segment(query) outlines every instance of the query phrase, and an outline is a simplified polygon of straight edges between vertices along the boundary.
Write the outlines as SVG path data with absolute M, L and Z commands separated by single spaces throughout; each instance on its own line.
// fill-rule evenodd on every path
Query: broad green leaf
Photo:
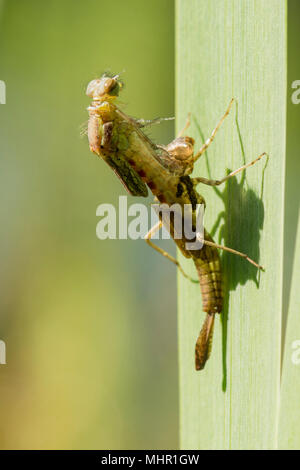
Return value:
M 178 0 L 176 17 L 177 77 L 177 129 L 182 127 L 188 112 L 192 113 L 192 126 L 187 133 L 196 139 L 197 149 L 209 135 L 233 96 L 239 102 L 233 108 L 206 154 L 196 165 L 195 174 L 219 178 L 265 152 L 269 153 L 269 162 L 261 161 L 247 170 L 246 174 L 235 177 L 217 191 L 203 184 L 199 189 L 207 203 L 205 222 L 208 230 L 212 230 L 215 223 L 219 222 L 214 237 L 216 241 L 247 254 L 266 267 L 266 271 L 260 274 L 252 265 L 234 255 L 221 253 L 224 274 L 225 306 L 222 314 L 216 321 L 212 354 L 203 372 L 194 371 L 194 344 L 204 319 L 199 288 L 179 276 L 179 335 L 181 447 L 185 449 L 272 449 L 277 447 L 279 412 L 282 297 L 283 236 L 286 110 L 286 0 Z M 182 260 L 186 269 L 195 274 L 191 261 Z

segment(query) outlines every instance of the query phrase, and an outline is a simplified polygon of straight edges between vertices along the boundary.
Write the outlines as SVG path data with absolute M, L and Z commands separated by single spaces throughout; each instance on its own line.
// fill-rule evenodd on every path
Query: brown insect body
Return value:
M 213 132 L 210 139 L 205 143 L 198 153 L 194 156 L 194 140 L 190 137 L 179 137 L 166 146 L 155 145 L 140 129 L 145 125 L 123 113 L 114 103 L 119 89 L 122 85 L 118 80 L 118 76 L 110 78 L 105 75 L 100 79 L 94 80 L 88 85 L 87 94 L 94 99 L 89 109 L 88 139 L 91 151 L 105 160 L 118 176 L 130 194 L 137 196 L 148 196 L 147 186 L 159 201 L 170 206 L 178 203 L 183 209 L 186 204 L 190 206 L 193 225 L 195 225 L 197 204 L 205 204 L 203 197 L 197 193 L 195 186 L 200 182 L 211 185 L 223 183 L 230 175 L 220 181 L 208 180 L 204 178 L 191 178 L 194 162 L 205 151 L 225 117 L 229 112 L 232 101 L 220 122 Z M 245 255 L 229 248 L 216 245 L 208 233 L 204 231 L 203 248 L 195 250 L 186 249 L 187 242 L 193 241 L 185 239 L 184 235 L 180 238 L 174 238 L 174 225 L 171 220 L 169 229 L 171 235 L 184 256 L 193 259 L 198 274 L 202 295 L 203 309 L 207 314 L 206 318 L 196 343 L 195 354 L 195 365 L 197 370 L 202 370 L 210 354 L 215 314 L 222 311 L 223 301 L 221 267 L 219 254 L 217 248 L 222 248 L 244 257 L 253 264 L 260 267 Z M 183 271 L 178 262 L 165 252 L 150 243 L 152 228 L 147 235 L 146 241 L 158 251 L 171 260 Z

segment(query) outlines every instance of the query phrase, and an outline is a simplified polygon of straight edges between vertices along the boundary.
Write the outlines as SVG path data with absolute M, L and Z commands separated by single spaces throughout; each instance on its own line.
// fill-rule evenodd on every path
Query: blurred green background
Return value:
M 149 118 L 174 115 L 174 0 L 134 0 L 109 2 L 102 0 L 50 0 L 46 2 L 35 0 L 0 1 L 0 79 L 7 83 L 7 105 L 0 105 L 1 199 L 0 338 L 7 343 L 7 366 L 0 366 L 0 448 L 64 448 L 135 449 L 176 448 L 178 444 L 176 317 L 176 270 L 142 241 L 112 240 L 101 241 L 96 238 L 96 207 L 102 202 L 117 204 L 119 195 L 126 195 L 123 187 L 108 167 L 89 151 L 87 138 L 80 138 L 80 125 L 87 120 L 88 98 L 84 95 L 87 83 L 109 68 L 114 73 L 122 72 L 126 86 L 121 98 L 126 113 L 138 117 Z M 151 129 L 152 138 L 165 143 L 173 138 L 173 123 L 169 122 Z M 128 198 L 128 204 L 139 202 L 137 198 Z M 175 252 L 169 241 L 168 251 Z
M 99 241 L 96 237 L 96 207 L 103 202 L 117 204 L 119 195 L 126 195 L 123 187 L 108 167 L 89 151 L 86 138 L 80 138 L 80 125 L 86 121 L 89 99 L 84 95 L 87 82 L 109 69 L 114 73 L 122 72 L 126 85 L 121 98 L 125 111 L 130 115 L 146 118 L 174 115 L 174 0 L 134 0 L 109 2 L 102 0 L 0 0 L 0 77 L 7 85 L 7 105 L 0 105 L 1 202 L 0 287 L 0 337 L 7 345 L 7 366 L 0 365 L 0 448 L 34 448 L 165 449 L 178 447 L 178 413 L 176 323 L 176 270 L 142 241 L 120 240 Z M 287 316 L 295 238 L 299 209 L 299 107 L 291 103 L 291 82 L 300 78 L 299 45 L 300 1 L 289 0 L 288 32 L 288 102 L 286 211 L 284 289 L 284 312 Z M 173 138 L 173 123 L 168 122 L 152 128 L 151 135 L 156 141 L 166 143 Z M 164 242 L 164 247 L 174 253 L 172 242 Z M 128 198 L 128 204 L 141 201 L 137 198 Z

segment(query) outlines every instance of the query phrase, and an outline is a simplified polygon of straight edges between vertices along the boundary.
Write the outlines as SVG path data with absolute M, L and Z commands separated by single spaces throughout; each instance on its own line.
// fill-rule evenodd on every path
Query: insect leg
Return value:
M 144 238 L 147 244 L 157 251 L 157 252 L 161 254 L 176 265 L 181 272 L 186 278 L 195 283 L 199 283 L 199 281 L 193 279 L 188 275 L 185 272 L 178 261 L 164 250 L 153 243 L 151 241 L 152 236 L 160 229 L 163 225 L 162 221 L 158 221 L 148 232 L 145 236 Z
M 228 115 L 231 109 L 234 99 L 235 98 L 232 98 L 226 111 L 212 132 L 211 136 L 209 137 L 199 150 L 194 156 L 194 161 L 196 161 L 206 150 L 213 141 L 215 136 L 217 132 L 221 126 L 225 119 Z
M 190 113 L 188 113 L 185 125 L 184 126 L 178 134 L 176 138 L 182 137 L 190 125 Z
M 192 178 L 193 184 L 197 185 L 197 184 L 201 183 L 212 186 L 217 186 L 227 181 L 228 179 L 249 167 L 253 165 L 260 160 L 263 156 L 267 155 L 265 152 L 260 155 L 254 160 L 247 164 L 246 164 L 230 173 L 225 177 L 220 180 L 212 180 L 201 177 Z
M 262 266 L 258 264 L 250 258 L 249 258 L 247 254 L 242 253 L 238 251 L 222 245 L 217 244 L 208 240 L 204 240 L 202 237 L 198 237 L 197 235 L 198 240 L 202 242 L 203 244 L 207 245 L 230 252 L 231 253 L 239 256 L 246 259 L 248 262 L 252 264 L 259 269 L 264 270 L 263 266 Z

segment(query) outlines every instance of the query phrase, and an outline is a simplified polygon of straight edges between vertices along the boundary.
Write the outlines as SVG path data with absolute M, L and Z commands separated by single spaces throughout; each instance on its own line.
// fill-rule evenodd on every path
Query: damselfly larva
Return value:
M 159 202 L 171 206 L 177 203 L 183 209 L 185 205 L 190 205 L 193 221 L 196 217 L 197 205 L 206 203 L 195 187 L 200 183 L 215 186 L 223 183 L 233 176 L 260 160 L 266 153 L 259 155 L 256 159 L 234 171 L 220 180 L 211 180 L 200 177 L 193 178 L 189 176 L 192 172 L 195 161 L 202 155 L 212 142 L 219 128 L 230 111 L 233 99 L 209 138 L 196 154 L 194 154 L 194 139 L 184 135 L 189 125 L 189 120 L 175 140 L 166 146 L 154 144 L 143 132 L 142 128 L 157 121 L 136 120 L 128 116 L 117 106 L 116 100 L 123 85 L 118 75 L 112 76 L 105 74 L 100 78 L 89 82 L 86 93 L 93 100 L 88 109 L 89 113 L 88 134 L 90 149 L 105 161 L 115 172 L 131 195 L 147 197 L 148 187 Z M 174 237 L 174 227 L 172 223 L 168 228 L 179 249 L 186 258 L 192 258 L 198 274 L 202 296 L 203 309 L 207 315 L 197 340 L 195 350 L 195 366 L 197 370 L 203 369 L 210 354 L 215 314 L 222 312 L 223 302 L 221 267 L 218 248 L 243 257 L 259 269 L 263 268 L 245 254 L 215 243 L 208 233 L 204 230 L 204 236 L 197 232 L 196 239 L 202 242 L 201 249 L 187 249 L 187 243 L 191 241 L 186 239 L 184 235 L 180 238 Z M 183 274 L 188 278 L 177 260 L 160 248 L 152 243 L 151 238 L 163 225 L 163 218 L 144 236 L 147 243 L 177 265 Z

